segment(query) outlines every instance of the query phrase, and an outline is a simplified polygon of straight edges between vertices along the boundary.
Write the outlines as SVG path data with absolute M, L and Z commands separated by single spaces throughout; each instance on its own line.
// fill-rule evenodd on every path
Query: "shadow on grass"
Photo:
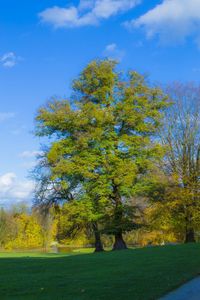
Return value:
M 11 257 L 0 257 L 0 291 L 1 299 L 39 299 L 58 300 L 62 299 L 77 300 L 104 300 L 112 298 L 117 300 L 125 299 L 144 300 L 157 299 L 164 294 L 197 275 L 200 269 L 200 244 L 194 244 L 192 245 L 184 245 L 148 248 L 91 254 L 75 254 L 71 255 L 41 254 L 32 257 L 30 253 L 25 253 L 23 257 L 16 257 L 14 253 Z

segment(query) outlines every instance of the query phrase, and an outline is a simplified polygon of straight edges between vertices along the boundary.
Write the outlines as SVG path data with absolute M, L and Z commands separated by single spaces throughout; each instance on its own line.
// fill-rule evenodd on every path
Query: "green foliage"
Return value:
M 56 216 L 57 224 L 57 234 L 56 236 L 58 241 L 62 244 L 66 244 L 74 246 L 85 246 L 89 244 L 93 244 L 95 242 L 91 238 L 91 220 L 93 220 L 93 214 L 91 213 L 92 207 L 88 206 L 90 202 L 80 201 L 82 202 L 71 201 L 73 202 L 66 203 L 61 207 L 59 209 Z
M 58 179 L 64 182 L 65 187 L 73 186 L 74 196 L 79 206 L 82 200 L 86 207 L 91 206 L 88 221 L 105 223 L 105 219 L 113 220 L 114 231 L 125 231 L 131 228 L 130 224 L 132 220 L 131 207 L 128 213 L 129 198 L 136 193 L 143 177 L 152 166 L 158 158 L 162 156 L 163 150 L 154 137 L 160 127 L 164 109 L 168 106 L 166 98 L 160 89 L 150 86 L 146 83 L 145 78 L 134 71 L 125 74 L 116 72 L 116 62 L 108 60 L 91 62 L 74 82 L 72 101 L 51 101 L 44 107 L 40 109 L 36 118 L 37 124 L 37 135 L 52 137 L 52 142 L 47 153 L 47 158 L 52 174 L 52 179 Z M 79 217 L 84 218 L 84 214 L 80 211 Z M 124 226 L 124 222 L 128 222 L 130 226 Z

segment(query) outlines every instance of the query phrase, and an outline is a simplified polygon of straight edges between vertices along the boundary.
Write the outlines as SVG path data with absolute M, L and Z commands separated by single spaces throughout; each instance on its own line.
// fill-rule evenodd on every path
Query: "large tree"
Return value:
M 94 232 L 99 232 L 98 226 L 105 222 L 105 215 L 109 220 L 109 230 L 112 226 L 112 231 L 115 237 L 114 249 L 125 249 L 126 245 L 123 239 L 123 232 L 134 228 L 132 209 L 130 203 L 131 198 L 139 188 L 143 177 L 150 169 L 155 160 L 161 156 L 161 148 L 155 137 L 160 126 L 163 111 L 167 105 L 166 98 L 160 89 L 148 85 L 144 77 L 131 70 L 128 74 L 118 73 L 116 69 L 116 62 L 110 60 L 92 61 L 73 83 L 73 93 L 70 101 L 51 101 L 39 110 L 36 118 L 37 124 L 37 133 L 41 136 L 52 136 L 52 141 L 47 156 L 53 178 L 60 178 L 66 188 L 73 185 L 73 193 L 77 194 L 77 201 L 86 200 L 91 203 L 93 215 L 91 221 L 94 225 Z

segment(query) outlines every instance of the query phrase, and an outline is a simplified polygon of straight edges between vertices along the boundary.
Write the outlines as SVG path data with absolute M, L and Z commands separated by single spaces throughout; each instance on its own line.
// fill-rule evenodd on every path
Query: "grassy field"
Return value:
M 10 299 L 59 300 L 65 299 L 74 300 L 120 300 L 124 299 L 129 300 L 144 300 L 157 299 L 164 294 L 200 273 L 200 244 L 192 245 L 169 246 L 163 247 L 147 248 L 97 254 L 62 255 L 50 254 L 30 253 L 0 254 L 0 299 Z

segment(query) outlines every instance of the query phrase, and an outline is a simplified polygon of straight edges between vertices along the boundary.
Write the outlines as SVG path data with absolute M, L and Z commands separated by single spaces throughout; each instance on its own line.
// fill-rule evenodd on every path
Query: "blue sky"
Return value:
M 40 148 L 40 141 L 33 136 L 34 124 L 34 116 L 39 106 L 46 102 L 52 96 L 68 96 L 70 92 L 70 85 L 73 79 L 90 60 L 103 57 L 110 57 L 118 59 L 123 69 L 134 69 L 140 72 L 149 74 L 150 81 L 164 83 L 176 80 L 187 81 L 193 80 L 198 81 L 200 74 L 200 0 L 194 0 L 103 0 L 79 0 L 75 1 L 59 0 L 7 0 L 1 2 L 0 19 L 0 131 L 0 203 L 29 199 L 33 185 L 27 177 L 28 171 L 34 163 L 34 158 Z

